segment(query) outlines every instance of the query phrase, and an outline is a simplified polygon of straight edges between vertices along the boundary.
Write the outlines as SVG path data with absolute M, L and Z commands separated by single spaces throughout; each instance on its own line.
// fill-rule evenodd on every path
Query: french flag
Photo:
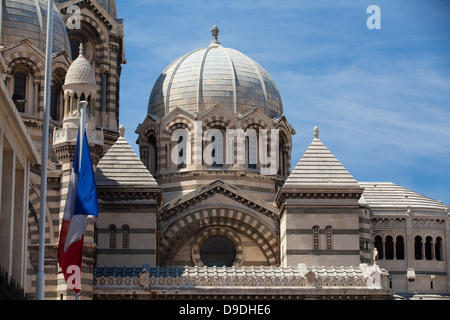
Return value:
M 67 196 L 60 236 L 58 251 L 58 260 L 66 281 L 68 287 L 78 293 L 80 293 L 81 287 L 81 269 L 83 253 L 84 234 L 88 225 L 90 220 L 98 216 L 98 203 L 96 186 L 94 173 L 90 156 L 89 147 L 86 133 L 85 131 L 80 155 L 80 132 L 78 135 L 75 156 L 73 164 Z M 75 274 L 73 271 L 74 266 L 78 267 L 77 279 L 68 283 L 68 279 Z M 72 282 L 79 284 L 74 286 Z

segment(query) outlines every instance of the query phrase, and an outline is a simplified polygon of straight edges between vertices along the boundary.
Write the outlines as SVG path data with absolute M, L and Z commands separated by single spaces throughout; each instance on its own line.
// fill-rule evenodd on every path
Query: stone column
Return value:
M 397 260 L 396 253 L 396 247 L 397 243 L 396 245 L 397 241 L 396 239 L 393 235 L 393 260 Z
M 24 287 L 26 267 L 25 262 L 27 255 L 27 237 L 26 239 L 28 204 L 27 206 L 28 193 L 27 172 L 25 171 L 28 166 L 27 162 L 23 166 L 17 158 L 15 164 L 14 199 L 13 209 L 14 207 L 13 231 L 12 240 L 13 244 L 12 257 L 12 277 Z
M 421 260 L 425 260 L 425 243 L 423 238 L 421 238 L 421 256 L 422 254 Z
M 4 140 L 3 132 L 0 127 L 0 202 L 1 200 L 3 179 L 3 171 L 1 168 L 3 168 L 3 148 L 4 144 L 3 140 Z M 0 203 L 0 218 L 1 220 L 2 212 L 2 207 L 1 202 Z
M 64 104 L 63 119 L 67 117 L 69 113 L 69 97 L 68 95 L 64 95 Z
M 73 114 L 74 110 L 74 104 L 75 100 L 73 94 L 70 94 L 69 99 L 69 116 L 70 118 Z
M 79 98 L 78 94 L 74 100 L 76 106 L 77 114 L 80 114 L 80 106 L 79 101 L 80 103 L 80 96 Z
M 107 85 L 108 71 L 107 73 L 106 71 L 102 73 L 102 84 L 101 103 L 101 113 L 106 112 L 107 100 Z
M 431 260 L 436 260 L 435 257 L 435 244 L 433 240 L 434 239 L 431 239 L 430 244 L 430 250 Z
M 0 265 L 5 268 L 9 275 L 12 275 L 13 247 L 14 206 L 15 184 L 15 152 L 12 150 L 7 150 L 3 149 L 2 169 L 2 182 L 1 205 L 0 228 L 0 242 L 2 245 L 2 253 L 0 256 Z

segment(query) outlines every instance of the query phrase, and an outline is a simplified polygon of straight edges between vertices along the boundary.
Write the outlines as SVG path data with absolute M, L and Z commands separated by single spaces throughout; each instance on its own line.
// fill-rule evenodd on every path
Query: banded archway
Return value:
M 238 233 L 240 232 L 252 239 L 255 244 L 261 249 L 269 265 L 278 265 L 278 240 L 276 230 L 255 213 L 239 208 L 224 206 L 211 206 L 213 207 L 195 208 L 177 216 L 164 227 L 160 231 L 160 249 L 159 253 L 160 259 L 160 264 L 163 265 L 171 261 L 176 254 L 189 238 L 196 236 L 206 228 L 211 227 L 226 227 Z

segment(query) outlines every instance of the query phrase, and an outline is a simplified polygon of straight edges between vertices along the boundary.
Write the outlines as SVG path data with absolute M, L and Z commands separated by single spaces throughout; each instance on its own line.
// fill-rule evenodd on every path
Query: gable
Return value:
M 270 204 L 243 190 L 227 183 L 221 180 L 216 180 L 209 184 L 197 189 L 190 193 L 173 200 L 161 207 L 160 218 L 163 219 L 189 209 L 200 204 L 219 204 L 216 200 L 220 200 L 231 205 L 245 207 L 249 210 L 255 211 L 273 219 L 278 220 L 278 209 Z M 216 196 L 215 201 L 211 198 Z

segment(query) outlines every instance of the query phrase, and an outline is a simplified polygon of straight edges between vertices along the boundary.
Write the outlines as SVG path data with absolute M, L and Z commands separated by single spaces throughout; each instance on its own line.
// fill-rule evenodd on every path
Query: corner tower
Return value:
M 275 202 L 280 211 L 281 266 L 290 266 L 304 263 L 308 265 L 345 266 L 352 266 L 371 261 L 370 250 L 370 219 L 369 212 L 359 204 L 359 200 L 364 190 L 355 179 L 319 139 L 319 130 L 315 126 L 314 133 L 314 139 L 290 175 L 283 187 L 277 194 Z
M 115 0 L 81 1 L 56 0 L 56 2 L 63 18 L 68 25 L 68 34 L 71 50 L 70 55 L 73 60 L 77 59 L 79 45 L 83 43 L 85 51 L 84 55 L 86 59 L 92 66 L 94 71 L 96 88 L 96 99 L 93 105 L 94 117 L 97 126 L 102 128 L 104 132 L 106 152 L 119 136 L 119 120 L 120 78 L 123 64 L 126 64 L 124 44 L 124 21 L 118 18 Z M 80 27 L 69 25 L 75 11 L 75 18 Z

